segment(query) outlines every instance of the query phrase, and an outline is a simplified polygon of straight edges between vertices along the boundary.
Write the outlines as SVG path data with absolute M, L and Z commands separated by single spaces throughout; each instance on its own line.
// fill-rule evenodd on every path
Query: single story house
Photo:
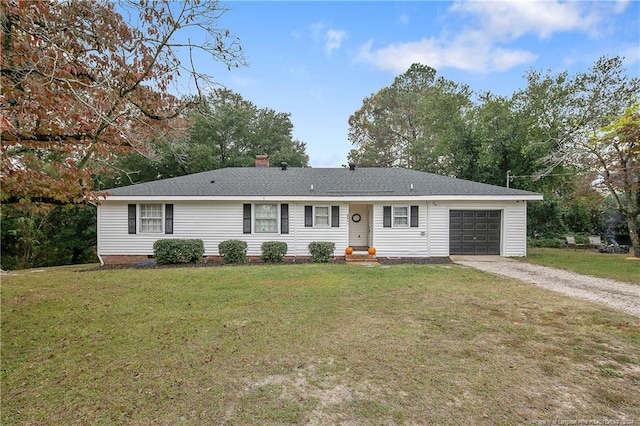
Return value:
M 308 245 L 315 240 L 335 242 L 335 256 L 343 256 L 348 245 L 360 251 L 374 246 L 378 257 L 445 257 L 456 254 L 479 255 L 526 256 L 527 201 L 543 199 L 541 194 L 469 181 L 401 168 L 360 168 L 352 164 L 347 168 L 293 168 L 283 163 L 278 167 L 269 167 L 267 156 L 257 156 L 255 168 L 226 168 L 112 189 L 98 207 L 98 255 L 102 264 L 117 264 L 147 261 L 153 256 L 153 243 L 164 238 L 203 239 L 206 258 L 219 258 L 218 245 L 223 240 L 238 239 L 248 242 L 247 256 L 259 256 L 264 241 L 282 241 L 288 244 L 287 257 L 302 258 L 310 256 Z

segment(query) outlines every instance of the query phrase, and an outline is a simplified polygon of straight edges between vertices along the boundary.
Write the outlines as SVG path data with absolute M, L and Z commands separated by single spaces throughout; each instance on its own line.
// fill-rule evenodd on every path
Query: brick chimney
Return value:
M 256 155 L 255 162 L 255 167 L 269 167 L 269 162 L 268 155 L 264 154 L 259 154 L 261 155 Z

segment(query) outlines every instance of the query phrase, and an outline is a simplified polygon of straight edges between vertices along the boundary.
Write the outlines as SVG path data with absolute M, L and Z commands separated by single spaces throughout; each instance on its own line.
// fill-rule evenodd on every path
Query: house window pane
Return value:
M 315 225 L 318 226 L 328 226 L 329 224 L 329 207 L 327 206 L 323 206 L 321 207 L 316 207 L 315 210 Z
M 162 233 L 162 204 L 140 204 L 140 232 L 153 233 Z
M 394 226 L 403 227 L 409 225 L 408 208 L 407 206 L 398 207 L 394 206 L 393 211 L 393 217 L 394 215 L 393 222 Z
M 277 204 L 255 204 L 255 233 L 277 233 Z

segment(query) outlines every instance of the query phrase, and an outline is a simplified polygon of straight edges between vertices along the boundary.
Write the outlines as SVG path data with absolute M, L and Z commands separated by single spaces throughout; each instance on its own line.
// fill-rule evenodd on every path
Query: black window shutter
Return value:
M 128 233 L 131 234 L 136 234 L 136 204 L 129 204 L 128 207 Z
M 243 204 L 243 233 L 246 234 L 251 234 L 251 204 Z
M 339 214 L 340 216 L 339 209 L 340 211 L 339 206 L 331 206 L 331 227 L 339 227 Z
M 172 204 L 166 204 L 165 207 L 165 234 L 173 234 L 173 219 L 174 205 Z
M 312 206 L 308 205 L 306 206 L 305 207 L 305 227 L 312 227 L 313 225 L 313 210 Z
M 417 205 L 413 205 L 410 209 L 411 213 L 409 214 L 411 215 L 410 220 L 410 227 L 418 227 L 418 214 L 419 208 Z
M 383 206 L 383 227 L 387 228 L 391 227 L 391 206 Z
M 281 204 L 281 234 L 288 234 L 289 232 L 289 205 L 287 204 Z

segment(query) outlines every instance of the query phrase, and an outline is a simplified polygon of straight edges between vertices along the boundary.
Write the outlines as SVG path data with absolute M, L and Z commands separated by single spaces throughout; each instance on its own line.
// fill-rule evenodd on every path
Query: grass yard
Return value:
M 596 250 L 584 250 L 541 248 L 536 248 L 528 247 L 528 257 L 521 259 L 521 260 L 540 265 L 548 266 L 602 278 L 607 278 L 634 284 L 640 285 L 640 260 L 626 260 L 633 254 L 618 254 L 600 253 Z
M 640 318 L 510 280 L 453 265 L 405 265 L 366 267 L 355 265 L 286 265 L 282 266 L 99 270 L 76 272 L 78 267 L 54 268 L 2 277 L 2 312 L 1 421 L 3 425 L 24 424 L 274 424 L 540 424 L 544 421 L 611 421 L 640 422 Z

